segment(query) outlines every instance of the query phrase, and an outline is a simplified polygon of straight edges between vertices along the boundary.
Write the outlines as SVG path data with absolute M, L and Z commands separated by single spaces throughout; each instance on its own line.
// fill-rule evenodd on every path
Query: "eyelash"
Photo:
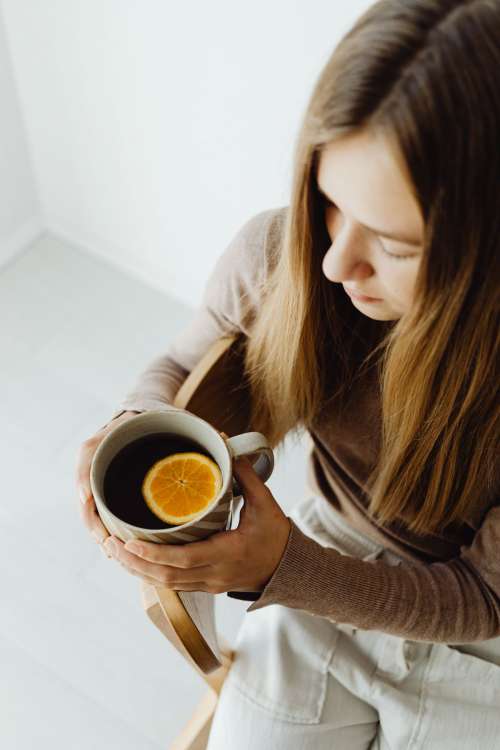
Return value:
M 407 255 L 401 256 L 403 255 L 397 255 L 389 252 L 382 246 L 383 253 L 397 260 L 405 260 L 414 256 L 411 255 Z
M 403 255 L 398 255 L 391 253 L 385 249 L 385 248 L 382 244 L 382 250 L 384 254 L 396 260 L 406 260 L 414 256 L 412 254 L 401 256 Z M 331 202 L 327 197 L 323 195 L 323 200 L 325 207 L 331 207 L 336 208 L 336 205 Z

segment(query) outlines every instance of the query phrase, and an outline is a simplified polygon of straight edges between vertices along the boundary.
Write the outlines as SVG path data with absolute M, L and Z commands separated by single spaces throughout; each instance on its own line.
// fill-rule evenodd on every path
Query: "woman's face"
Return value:
M 409 309 L 412 303 L 414 286 L 423 250 L 424 225 L 418 204 L 411 190 L 405 167 L 384 137 L 366 129 L 331 143 L 322 151 L 318 166 L 317 181 L 319 190 L 325 194 L 325 221 L 332 244 L 324 256 L 321 269 L 331 282 L 341 283 L 344 289 L 376 299 L 372 301 L 350 297 L 352 304 L 362 313 L 375 320 L 397 320 Z

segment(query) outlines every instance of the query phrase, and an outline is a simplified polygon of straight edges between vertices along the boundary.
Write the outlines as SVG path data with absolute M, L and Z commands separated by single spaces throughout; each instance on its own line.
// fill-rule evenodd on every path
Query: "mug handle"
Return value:
M 247 432 L 227 439 L 226 443 L 233 458 L 237 458 L 240 456 L 247 456 L 252 464 L 253 468 L 264 482 L 270 477 L 274 468 L 274 454 L 263 434 L 258 432 Z M 257 600 L 260 596 L 261 592 L 227 591 L 227 596 L 233 598 L 243 600 Z M 237 481 L 233 476 L 233 496 L 237 497 L 242 495 L 242 490 Z M 255 462 L 252 460 L 253 454 L 257 454 Z
M 269 446 L 266 438 L 261 432 L 247 432 L 227 439 L 226 443 L 233 459 L 246 455 L 252 464 L 255 471 L 264 483 L 270 477 L 274 468 L 274 455 L 272 450 Z M 242 495 L 242 491 L 236 479 L 233 476 L 233 496 L 237 497 Z M 257 454 L 254 460 L 253 454 Z

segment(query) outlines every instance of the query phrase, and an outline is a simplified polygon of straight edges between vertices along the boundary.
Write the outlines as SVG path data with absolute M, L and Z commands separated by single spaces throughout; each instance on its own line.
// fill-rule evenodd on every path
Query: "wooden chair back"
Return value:
M 186 726 L 169 750 L 205 750 L 218 696 L 234 656 L 234 651 L 219 637 L 222 661 L 217 658 L 194 624 L 183 605 L 176 591 L 142 582 L 142 602 L 147 615 L 152 622 L 207 683 L 209 689 Z M 214 343 L 190 373 L 176 394 L 173 405 L 187 410 L 199 416 L 230 437 L 245 432 L 252 431 L 249 421 L 249 391 L 243 367 L 245 336 L 238 334 L 221 338 Z

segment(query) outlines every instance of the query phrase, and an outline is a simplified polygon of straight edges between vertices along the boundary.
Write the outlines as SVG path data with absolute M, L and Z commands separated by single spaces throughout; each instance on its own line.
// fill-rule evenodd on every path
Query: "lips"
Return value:
M 378 298 L 371 297 L 367 295 L 362 294 L 356 291 L 351 290 L 345 287 L 344 288 L 344 289 L 348 295 L 353 297 L 362 301 L 380 301 L 380 299 Z

